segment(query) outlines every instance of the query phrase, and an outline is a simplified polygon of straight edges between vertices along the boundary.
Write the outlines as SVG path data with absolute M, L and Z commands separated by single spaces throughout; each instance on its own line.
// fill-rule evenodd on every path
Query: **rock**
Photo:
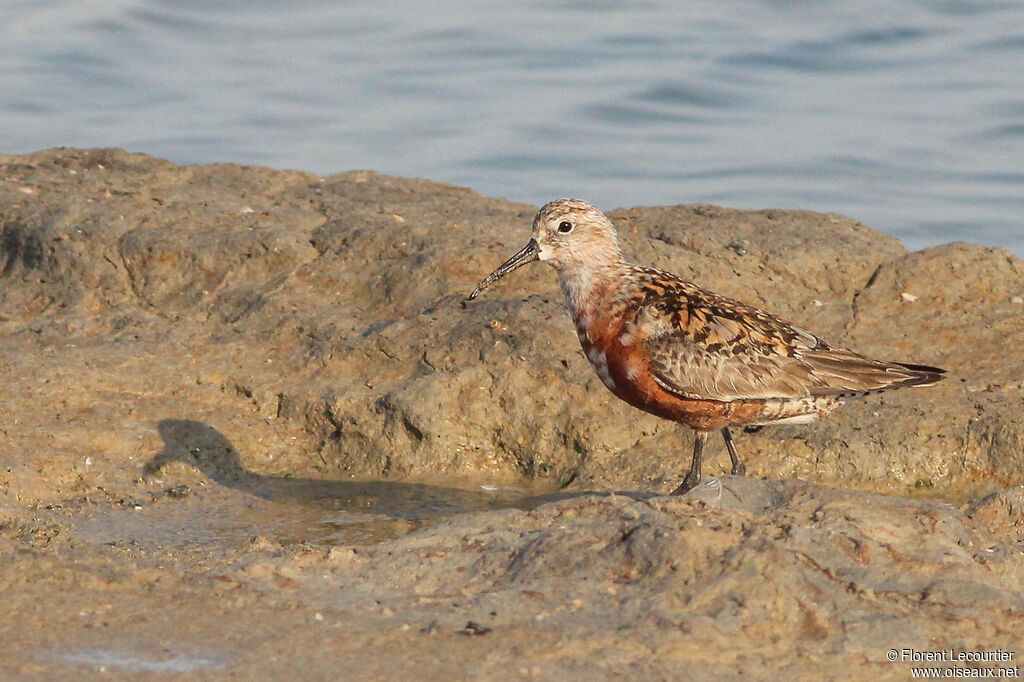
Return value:
M 489 654 L 469 663 L 480 677 L 497 678 L 523 655 L 551 675 L 570 669 L 580 678 L 627 671 L 642 679 L 675 678 L 679 670 L 700 668 L 702 678 L 723 679 L 748 673 L 759 679 L 806 678 L 819 675 L 823 659 L 850 678 L 908 675 L 909 664 L 888 662 L 886 652 L 893 648 L 1015 651 L 1024 622 L 1024 545 L 1007 543 L 945 503 L 826 488 L 799 481 L 765 481 L 725 476 L 681 498 L 610 495 L 574 496 L 527 513 L 513 510 L 458 517 L 412 535 L 363 551 L 359 562 L 309 564 L 297 580 L 316 603 L 340 609 L 368 602 L 419 632 L 464 633 L 477 623 L 494 639 Z
M 751 477 L 715 477 L 683 498 L 656 495 L 677 485 L 689 462 L 690 432 L 625 406 L 606 391 L 579 350 L 552 272 L 540 265 L 518 272 L 469 305 L 463 298 L 481 278 L 526 242 L 534 209 L 447 185 L 352 171 L 327 178 L 225 164 L 189 167 L 118 150 L 61 149 L 0 158 L 0 571 L 7 609 L 0 677 L 79 678 L 82 665 L 108 665 L 129 676 L 152 670 L 225 670 L 244 679 L 316 678 L 560 678 L 794 677 L 906 678 L 910 663 L 887 661 L 888 649 L 1015 650 L 1024 621 L 1021 507 L 1024 437 L 1019 416 L 1024 391 L 1024 264 L 1005 251 L 957 243 L 908 254 L 899 242 L 847 218 L 796 211 L 735 211 L 706 205 L 623 209 L 611 213 L 634 260 L 681 273 L 710 288 L 777 312 L 828 339 L 878 357 L 947 367 L 951 376 L 937 386 L 856 400 L 815 425 L 774 427 L 737 434 Z M 729 462 L 719 445 L 706 469 L 712 477 Z
M 186 167 L 124 151 L 63 149 L 3 158 L 0 317 L 10 409 L 27 417 L 9 433 L 14 461 L 56 466 L 37 440 L 40 427 L 51 434 L 50 452 L 94 456 L 87 486 L 121 476 L 127 453 L 157 452 L 154 425 L 167 418 L 208 419 L 255 468 L 357 472 L 375 475 L 481 474 L 501 480 L 535 479 L 571 489 L 623 487 L 664 490 L 675 486 L 688 464 L 690 432 L 622 405 L 602 387 L 579 350 L 552 272 L 540 265 L 518 272 L 467 306 L 462 299 L 476 282 L 527 240 L 533 208 L 480 196 L 459 187 L 357 172 L 325 177 L 224 164 Z M 1024 476 L 1019 411 L 1024 395 L 1024 343 L 1024 311 L 1011 300 L 1024 291 L 1024 265 L 1006 251 L 959 244 L 907 254 L 899 242 L 847 218 L 796 211 L 739 211 L 700 205 L 612 211 L 633 260 L 673 270 L 710 288 L 768 308 L 833 341 L 884 358 L 945 366 L 951 377 L 936 387 L 858 399 L 814 426 L 771 427 L 737 437 L 751 475 L 798 477 L 870 490 L 906 493 L 918 489 L 957 498 L 990 492 Z M 727 461 L 717 444 L 710 453 L 709 472 L 723 471 Z M 66 493 L 70 460 L 54 471 Z

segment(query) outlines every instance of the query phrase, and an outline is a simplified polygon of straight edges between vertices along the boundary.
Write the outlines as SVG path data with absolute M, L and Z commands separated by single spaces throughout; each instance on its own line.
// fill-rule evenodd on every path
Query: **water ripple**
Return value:
M 221 160 L 299 168 L 324 175 L 354 167 L 467 184 L 480 192 L 538 204 L 563 191 L 590 198 L 604 206 L 720 201 L 740 207 L 777 206 L 843 212 L 908 240 L 912 247 L 961 238 L 1020 248 L 1024 210 L 1020 159 L 1024 157 L 1024 32 L 1024 4 L 1013 0 L 911 0 L 906 3 L 720 3 L 712 0 L 621 2 L 432 3 L 360 3 L 143 0 L 7 0 L 0 7 L 0 152 L 23 152 L 59 145 L 124 146 L 187 163 Z

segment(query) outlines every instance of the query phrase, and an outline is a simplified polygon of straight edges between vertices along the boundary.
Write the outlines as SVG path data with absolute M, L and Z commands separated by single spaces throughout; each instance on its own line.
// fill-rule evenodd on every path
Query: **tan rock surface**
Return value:
M 1024 477 L 1024 264 L 1005 251 L 957 243 L 908 254 L 897 241 L 847 218 L 794 211 L 736 211 L 704 205 L 613 211 L 629 256 L 779 313 L 829 340 L 881 358 L 944 366 L 951 377 L 936 387 L 853 400 L 823 422 L 736 435 L 754 481 L 728 478 L 717 502 L 648 497 L 676 486 L 687 466 L 690 432 L 622 405 L 602 387 L 580 352 L 552 272 L 541 264 L 516 273 L 467 306 L 462 299 L 475 283 L 526 241 L 534 208 L 487 198 L 455 186 L 355 172 L 325 177 L 224 164 L 188 167 L 116 150 L 68 150 L 0 157 L 0 539 L 11 617 L 0 628 L 17 657 L 0 659 L 0 672 L 49 679 L 98 668 L 129 677 L 166 664 L 211 675 L 289 676 L 305 660 L 314 673 L 333 678 L 347 659 L 361 677 L 405 674 L 580 677 L 611 673 L 668 677 L 698 665 L 713 675 L 806 676 L 838 661 L 855 677 L 907 677 L 908 666 L 883 662 L 886 645 L 1008 648 L 1021 625 L 1020 484 Z M 473 514 L 349 555 L 347 547 L 394 537 L 457 511 L 536 506 L 530 490 L 633 490 L 632 497 L 580 497 L 521 511 Z M 922 492 L 965 507 L 834 489 L 823 485 L 899 494 Z M 725 471 L 724 447 L 710 449 L 709 476 Z M 490 633 L 460 635 L 470 619 Z

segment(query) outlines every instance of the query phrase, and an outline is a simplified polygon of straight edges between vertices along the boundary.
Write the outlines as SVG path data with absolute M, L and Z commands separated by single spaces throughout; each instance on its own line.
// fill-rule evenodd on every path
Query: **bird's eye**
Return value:
M 574 226 L 570 221 L 562 221 L 558 226 L 558 232 L 565 234 L 571 232 Z

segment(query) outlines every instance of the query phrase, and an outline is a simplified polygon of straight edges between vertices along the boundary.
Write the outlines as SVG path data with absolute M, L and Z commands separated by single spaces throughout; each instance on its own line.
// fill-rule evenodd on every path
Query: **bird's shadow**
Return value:
M 226 437 L 215 428 L 201 422 L 166 418 L 158 423 L 158 430 L 165 447 L 142 468 L 144 477 L 154 477 L 170 462 L 183 462 L 197 468 L 209 479 L 221 485 L 265 499 L 280 502 L 292 501 L 316 505 L 335 510 L 348 510 L 411 520 L 431 520 L 467 512 L 514 508 L 529 510 L 543 503 L 584 494 L 563 492 L 537 496 L 521 490 L 500 489 L 493 492 L 397 481 L 343 481 L 281 476 L 270 476 L 249 471 L 244 467 L 239 452 Z

